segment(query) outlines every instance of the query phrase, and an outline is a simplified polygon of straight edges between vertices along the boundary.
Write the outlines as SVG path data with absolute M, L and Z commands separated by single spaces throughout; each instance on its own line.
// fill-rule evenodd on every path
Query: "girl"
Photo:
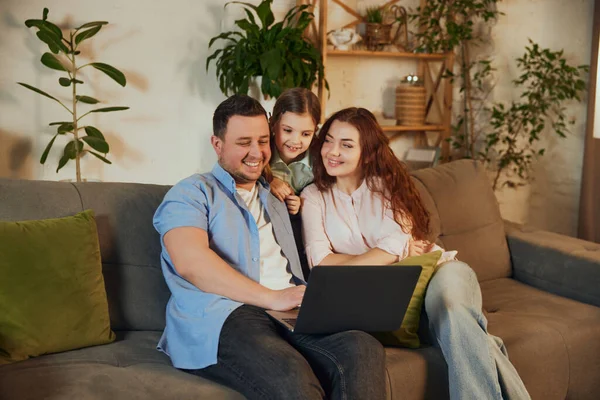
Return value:
M 314 182 L 300 194 L 304 201 L 302 217 L 307 258 L 310 266 L 355 264 L 368 265 L 391 264 L 408 256 L 423 254 L 441 248 L 429 242 L 429 215 L 404 165 L 394 155 L 387 138 L 371 113 L 364 108 L 348 108 L 335 113 L 323 126 L 311 149 L 314 165 Z M 454 260 L 455 251 L 444 253 L 438 270 L 431 280 L 425 296 L 425 309 L 430 321 L 430 330 L 434 336 L 432 343 L 439 344 L 448 365 L 451 399 L 529 399 L 528 394 L 518 374 L 506 356 L 501 340 L 487 333 L 487 321 L 482 312 L 481 291 L 475 274 L 467 264 Z
M 313 181 L 312 163 L 308 150 L 321 117 L 321 110 L 320 103 L 316 95 L 306 88 L 294 88 L 285 91 L 276 101 L 270 121 L 271 132 L 273 136 L 271 142 L 272 153 L 270 167 L 265 170 L 265 175 L 271 186 L 271 192 L 281 201 L 285 201 L 291 215 L 295 215 L 300 211 L 301 202 L 298 196 L 302 189 Z

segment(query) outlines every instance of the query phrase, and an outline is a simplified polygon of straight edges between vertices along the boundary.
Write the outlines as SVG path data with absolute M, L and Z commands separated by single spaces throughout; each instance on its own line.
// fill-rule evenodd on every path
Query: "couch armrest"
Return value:
M 529 285 L 545 291 L 600 307 L 600 244 L 595 243 L 559 234 L 528 227 L 505 221 L 505 228 L 513 269 L 513 278 Z

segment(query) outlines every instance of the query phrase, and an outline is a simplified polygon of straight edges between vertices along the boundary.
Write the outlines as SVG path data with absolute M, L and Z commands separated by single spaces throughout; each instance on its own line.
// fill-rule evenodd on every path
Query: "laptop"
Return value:
M 396 330 L 400 327 L 420 275 L 422 267 L 418 266 L 320 266 L 312 268 L 302 303 L 299 308 L 284 312 L 267 310 L 267 314 L 292 332 L 306 334 L 329 334 L 349 330 L 359 330 L 369 332 L 387 332 Z

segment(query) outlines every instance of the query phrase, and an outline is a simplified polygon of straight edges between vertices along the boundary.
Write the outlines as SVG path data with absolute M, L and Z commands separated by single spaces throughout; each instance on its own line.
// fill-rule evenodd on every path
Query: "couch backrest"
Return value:
M 160 237 L 151 224 L 153 215 L 170 186 L 122 183 L 75 183 L 40 181 L 10 180 L 0 179 L 0 220 L 14 221 L 63 217 L 75 214 L 85 209 L 94 209 L 96 217 L 103 265 L 103 271 L 108 298 L 111 325 L 114 330 L 163 330 L 165 323 L 165 309 L 170 293 L 162 275 L 160 263 Z
M 170 293 L 164 281 L 160 264 L 160 239 L 152 224 L 154 213 L 170 186 L 123 183 L 75 183 L 0 179 L 0 220 L 12 221 L 64 217 L 75 214 L 85 209 L 94 209 L 96 217 L 112 328 L 116 330 L 163 330 L 165 323 L 165 309 Z M 458 258 L 470 264 L 477 274 L 480 281 L 509 276 L 511 271 L 509 254 L 498 206 L 483 167 L 473 161 L 459 161 L 415 172 L 413 178 L 431 215 L 433 234 L 447 250 L 459 250 Z
M 434 237 L 439 237 L 440 244 L 447 250 L 458 250 L 457 258 L 469 264 L 477 274 L 479 281 L 511 276 L 511 266 L 509 252 L 506 240 L 503 221 L 500 214 L 499 207 L 483 164 L 469 160 L 462 160 L 441 165 L 437 167 L 415 171 L 412 176 L 430 213 Z

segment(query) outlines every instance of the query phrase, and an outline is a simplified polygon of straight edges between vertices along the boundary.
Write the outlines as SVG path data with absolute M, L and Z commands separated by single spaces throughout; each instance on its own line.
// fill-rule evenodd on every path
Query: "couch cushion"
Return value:
M 0 364 L 24 360 L 30 357 L 112 342 L 115 337 L 111 329 L 100 259 L 97 231 L 92 210 L 87 210 L 71 217 L 15 222 L 0 221 Z
M 600 308 L 592 306 L 544 292 L 511 279 L 500 279 L 481 283 L 484 307 L 487 312 L 490 333 L 502 338 L 507 346 L 509 356 L 534 399 L 561 399 L 570 398 L 593 399 L 600 393 L 600 383 L 597 379 L 600 363 Z
M 62 353 L 44 356 L 0 367 L 0 400 L 16 399 L 23 400 L 94 399 L 103 400 L 160 399 L 164 398 L 183 399 L 245 399 L 241 394 L 218 384 L 173 368 L 168 357 L 155 349 L 160 332 L 117 332 L 117 340 L 111 344 Z
M 386 348 L 386 367 L 389 383 L 388 398 L 395 400 L 415 400 L 430 399 L 443 400 L 449 398 L 448 387 L 448 376 L 446 363 L 440 350 L 435 347 L 424 347 L 416 350 L 399 348 Z
M 431 197 L 437 211 L 434 221 L 439 217 L 440 229 L 440 240 L 447 250 L 458 250 L 457 258 L 469 264 L 477 274 L 479 281 L 482 281 L 510 276 L 511 270 L 510 258 L 499 208 L 483 165 L 474 161 L 462 160 L 441 165 L 437 167 L 415 171 L 412 177 L 421 182 Z

